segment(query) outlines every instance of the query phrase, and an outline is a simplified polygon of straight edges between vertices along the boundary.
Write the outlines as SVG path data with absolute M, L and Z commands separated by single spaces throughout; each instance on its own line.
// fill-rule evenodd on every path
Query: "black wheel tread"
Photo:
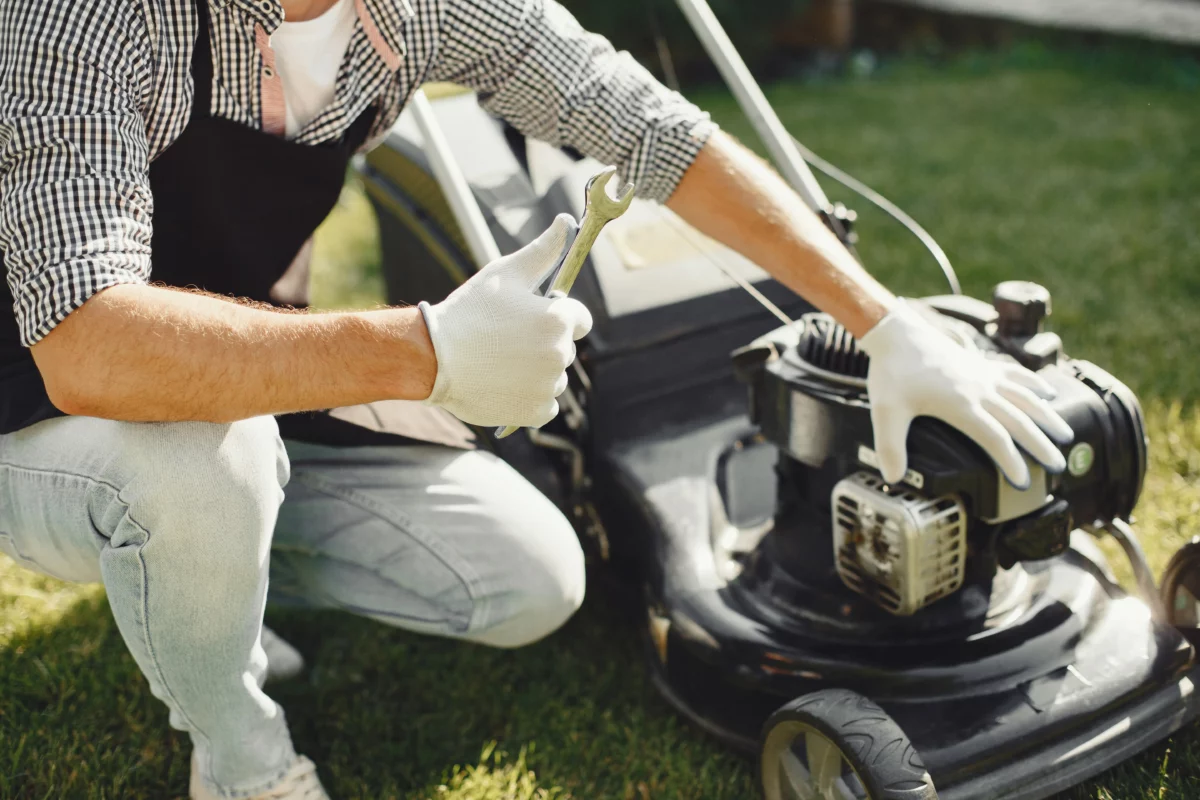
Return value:
M 919 753 L 900 728 L 882 708 L 867 698 L 854 692 L 838 689 L 820 691 L 800 698 L 784 706 L 772 716 L 764 729 L 763 742 L 771 729 L 780 722 L 793 721 L 803 722 L 819 730 L 840 748 L 863 782 L 872 800 L 937 800 L 936 790 Z

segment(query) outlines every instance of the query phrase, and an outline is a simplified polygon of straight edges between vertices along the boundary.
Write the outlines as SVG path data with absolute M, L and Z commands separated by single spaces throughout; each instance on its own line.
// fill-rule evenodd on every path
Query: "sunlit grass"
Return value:
M 351 179 L 331 214 L 315 233 L 313 267 L 310 287 L 313 303 L 327 309 L 346 309 L 367 308 L 383 303 L 385 294 L 380 262 L 378 227 L 369 202 L 357 181 Z
M 548 788 L 541 787 L 534 772 L 526 765 L 527 753 L 523 748 L 513 763 L 506 763 L 506 753 L 496 752 L 494 743 L 489 743 L 481 755 L 479 764 L 465 767 L 455 767 L 452 776 L 447 783 L 438 785 L 433 791 L 434 798 L 449 800 L 570 800 L 571 795 L 558 787 Z
M 20 568 L 5 556 L 0 555 L 0 649 L 6 647 L 8 642 L 31 627 L 52 625 L 64 614 L 83 599 L 104 596 L 101 587 L 72 585 Z
M 1136 526 L 1148 557 L 1159 573 L 1172 554 L 1183 544 L 1200 535 L 1200 410 L 1193 406 L 1185 412 L 1179 403 L 1168 405 L 1156 401 L 1149 408 L 1147 421 L 1152 443 L 1149 468 L 1142 499 L 1136 510 Z M 1110 549 L 1110 559 L 1120 565 L 1115 549 Z

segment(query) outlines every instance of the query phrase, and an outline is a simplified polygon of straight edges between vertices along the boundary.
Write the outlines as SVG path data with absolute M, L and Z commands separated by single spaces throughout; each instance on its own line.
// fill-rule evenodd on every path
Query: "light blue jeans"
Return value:
M 584 560 L 574 532 L 557 508 L 506 464 L 488 453 L 429 446 L 342 449 L 282 441 L 273 417 L 224 424 L 190 423 L 138 424 L 69 416 L 0 437 L 0 550 L 28 568 L 71 582 L 103 582 L 119 630 L 156 696 L 169 707 L 171 725 L 190 734 L 202 777 L 219 795 L 236 799 L 275 785 L 296 758 L 282 709 L 261 690 L 267 665 L 260 638 L 269 580 L 271 598 L 313 607 L 342 609 L 410 630 L 510 648 L 532 642 L 554 631 L 580 606 L 584 591 Z

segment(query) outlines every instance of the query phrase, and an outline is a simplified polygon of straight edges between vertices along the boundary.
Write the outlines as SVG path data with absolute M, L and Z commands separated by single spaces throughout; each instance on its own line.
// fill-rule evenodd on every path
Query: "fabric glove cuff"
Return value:
M 918 330 L 929 330 L 932 326 L 909 302 L 902 298 L 897 298 L 897 302 L 885 317 L 858 340 L 860 348 L 871 358 L 885 358 L 896 349 L 896 345 L 912 340 L 911 332 Z
M 439 348 L 440 325 L 438 315 L 427 301 L 422 301 L 417 305 L 421 313 L 434 349 L 435 359 L 438 367 L 434 385 L 430 395 L 422 402 L 427 405 L 438 405 L 447 398 L 449 379 L 444 364 L 443 354 Z

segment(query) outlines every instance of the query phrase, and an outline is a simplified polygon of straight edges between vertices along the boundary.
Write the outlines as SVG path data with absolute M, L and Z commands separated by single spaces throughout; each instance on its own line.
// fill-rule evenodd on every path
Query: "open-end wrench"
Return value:
M 617 174 L 616 167 L 608 167 L 590 179 L 585 188 L 586 197 L 584 214 L 575 240 L 556 272 L 545 295 L 568 295 L 600 233 L 607 224 L 623 215 L 632 202 L 635 188 L 632 183 L 626 183 L 615 200 L 609 194 L 607 188 Z M 509 426 L 498 433 L 497 438 L 505 438 L 518 430 L 518 426 Z

